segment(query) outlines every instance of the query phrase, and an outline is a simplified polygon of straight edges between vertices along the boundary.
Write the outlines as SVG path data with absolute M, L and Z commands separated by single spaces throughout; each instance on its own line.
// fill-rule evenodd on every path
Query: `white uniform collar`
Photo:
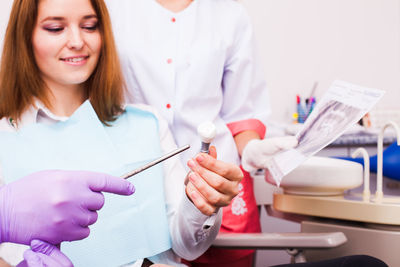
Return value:
M 51 112 L 41 101 L 37 100 L 36 101 L 35 106 L 37 107 L 36 112 L 36 122 L 38 122 L 44 120 L 63 121 L 65 121 L 70 117 L 66 116 L 58 116 Z
M 14 118 L 9 118 L 9 121 L 12 127 L 16 129 L 20 128 L 23 126 L 28 125 L 34 123 L 42 122 L 47 123 L 54 123 L 60 121 L 64 121 L 68 119 L 70 117 L 58 116 L 56 115 L 51 112 L 40 100 L 36 99 L 33 101 L 33 105 L 30 105 L 26 110 L 21 116 L 19 120 L 17 121 L 16 122 Z
M 193 1 L 184 9 L 178 12 L 174 12 L 168 9 L 163 6 L 158 2 L 156 0 L 148 1 L 153 3 L 152 4 L 157 6 L 162 12 L 164 12 L 170 16 L 174 16 L 175 17 L 183 15 L 188 12 L 190 12 L 191 9 L 194 9 L 197 4 L 198 1 Z

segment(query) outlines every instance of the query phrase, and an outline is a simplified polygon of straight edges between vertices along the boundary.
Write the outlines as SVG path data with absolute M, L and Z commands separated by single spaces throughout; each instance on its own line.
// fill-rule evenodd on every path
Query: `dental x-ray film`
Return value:
M 269 159 L 268 164 L 267 180 L 275 182 L 279 187 L 282 178 L 297 167 L 308 158 L 315 154 L 335 140 L 350 127 L 361 119 L 380 99 L 384 95 L 384 91 L 375 89 L 367 88 L 341 81 L 335 81 L 318 103 L 298 134 L 295 136 L 298 140 L 298 145 L 296 148 L 280 152 L 273 157 Z

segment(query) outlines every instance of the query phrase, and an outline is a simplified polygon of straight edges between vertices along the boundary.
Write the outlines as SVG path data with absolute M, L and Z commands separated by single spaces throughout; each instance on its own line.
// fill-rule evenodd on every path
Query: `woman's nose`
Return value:
M 77 50 L 81 50 L 82 49 L 84 45 L 84 41 L 82 37 L 80 29 L 75 28 L 71 28 L 69 35 L 68 43 L 67 45 L 69 49 Z

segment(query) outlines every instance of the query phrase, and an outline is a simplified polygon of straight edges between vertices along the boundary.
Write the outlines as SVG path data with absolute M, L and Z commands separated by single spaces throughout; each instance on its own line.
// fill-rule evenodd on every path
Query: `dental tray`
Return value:
M 363 202 L 361 194 L 351 194 L 336 196 L 317 196 L 297 195 L 285 194 L 274 194 L 273 199 L 273 208 L 278 211 L 313 216 L 363 222 L 369 223 L 391 225 L 400 225 L 400 197 L 386 195 L 380 203 L 376 202 L 372 197 L 370 202 Z

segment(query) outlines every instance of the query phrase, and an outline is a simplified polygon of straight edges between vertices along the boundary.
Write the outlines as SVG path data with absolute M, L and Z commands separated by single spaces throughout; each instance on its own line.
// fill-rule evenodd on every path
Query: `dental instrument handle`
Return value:
M 379 133 L 378 137 L 377 164 L 377 187 L 375 195 L 376 199 L 376 200 L 379 204 L 382 201 L 383 197 L 383 192 L 382 188 L 383 180 L 383 141 L 384 131 L 390 126 L 392 126 L 395 130 L 397 138 L 397 145 L 400 146 L 400 130 L 396 123 L 392 121 L 387 122 L 384 126 Z
M 142 166 L 132 171 L 121 176 L 121 178 L 126 179 L 131 177 L 153 166 L 169 158 L 190 148 L 190 145 L 186 145 L 184 146 L 179 148 L 175 150 L 168 153 L 161 157 Z
M 369 202 L 370 198 L 370 187 L 369 183 L 370 177 L 370 166 L 369 157 L 368 153 L 366 149 L 361 147 L 359 148 L 353 152 L 352 157 L 353 158 L 357 157 L 360 154 L 362 154 L 364 163 L 364 182 L 363 197 L 363 201 L 365 202 Z
M 214 124 L 210 121 L 207 121 L 200 124 L 197 129 L 198 135 L 199 135 L 202 142 L 200 152 L 207 153 L 209 152 L 209 148 L 210 144 L 215 137 L 216 135 L 216 128 Z
M 205 153 L 209 154 L 207 153 L 209 153 L 209 149 L 210 143 L 207 143 L 203 142 L 202 141 L 201 146 L 200 152 Z

